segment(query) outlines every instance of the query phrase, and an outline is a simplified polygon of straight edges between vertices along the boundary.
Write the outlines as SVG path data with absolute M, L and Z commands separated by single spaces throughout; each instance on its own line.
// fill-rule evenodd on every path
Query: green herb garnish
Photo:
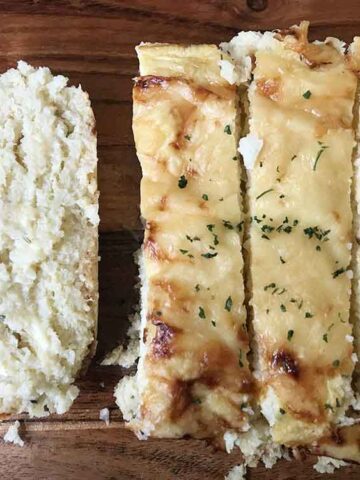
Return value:
M 309 237 L 309 239 L 315 238 L 320 241 L 324 242 L 329 240 L 328 235 L 331 231 L 330 229 L 326 230 L 321 229 L 317 226 L 313 227 L 308 227 L 303 230 L 304 234 Z
M 225 307 L 224 307 L 229 313 L 231 310 L 233 302 L 231 296 L 229 296 L 226 301 L 225 303 Z
M 222 220 L 223 226 L 228 229 L 233 230 L 234 228 L 234 227 L 231 223 L 230 221 L 226 220 Z
M 207 318 L 206 317 L 206 316 L 204 308 L 200 306 L 199 309 L 198 316 L 203 319 Z
M 344 273 L 345 273 L 346 269 L 342 267 L 343 268 L 338 269 L 332 273 L 332 277 L 335 278 Z
M 232 131 L 231 133 L 231 129 L 230 125 L 226 125 L 224 129 L 224 132 L 229 135 L 231 135 Z
M 294 334 L 294 330 L 288 330 L 287 337 L 288 341 L 292 341 L 291 340 Z
M 310 98 L 312 94 L 310 90 L 307 90 L 303 95 L 303 96 L 305 99 L 309 99 Z
M 186 187 L 188 182 L 185 176 L 184 175 L 180 176 L 180 177 L 178 181 L 178 187 L 182 189 Z
M 317 154 L 313 167 L 313 171 L 316 171 L 317 165 L 320 158 L 323 153 L 329 146 L 323 144 L 322 142 L 318 141 L 318 143 L 320 146 L 320 148 Z
M 259 199 L 266 194 L 274 190 L 275 189 L 271 188 L 267 190 L 266 190 L 257 196 L 256 199 L 257 200 Z
M 202 197 L 203 200 L 208 201 L 209 199 L 207 194 L 203 194 Z
M 209 259 L 217 256 L 218 254 L 217 252 L 213 253 L 207 252 L 209 253 L 201 254 L 202 257 Z
M 264 233 L 265 232 L 271 233 L 274 229 L 275 228 L 269 225 L 264 224 L 261 229 Z
M 186 239 L 190 241 L 190 242 L 199 241 L 200 241 L 200 238 L 197 236 L 191 237 L 188 235 L 186 235 Z

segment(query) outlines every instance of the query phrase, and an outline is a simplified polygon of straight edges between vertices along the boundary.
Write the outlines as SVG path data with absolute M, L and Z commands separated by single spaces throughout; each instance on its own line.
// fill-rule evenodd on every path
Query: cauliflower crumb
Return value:
M 235 442 L 238 438 L 238 434 L 232 431 L 226 431 L 224 435 L 225 448 L 227 453 L 231 453 L 235 445 Z
M 243 464 L 239 465 L 234 466 L 224 478 L 226 479 L 224 480 L 245 480 L 246 470 L 246 466 Z
M 100 410 L 99 415 L 99 419 L 103 421 L 108 425 L 110 424 L 110 413 L 108 408 L 104 408 Z
M 313 466 L 314 469 L 320 473 L 327 473 L 331 474 L 334 473 L 335 469 L 349 465 L 346 462 L 329 457 L 323 456 L 319 456 L 318 459 L 317 463 Z
M 129 342 L 126 348 L 120 345 L 110 352 L 106 356 L 100 364 L 106 366 L 113 365 L 118 365 L 124 368 L 129 368 L 134 365 L 136 361 L 139 356 L 139 340 L 140 318 L 138 314 L 129 317 L 130 321 L 130 326 L 127 335 L 129 338 Z
M 221 76 L 226 80 L 232 85 L 236 83 L 237 83 L 237 75 L 236 73 L 234 64 L 228 60 L 220 60 L 219 63 L 220 68 L 221 72 Z
M 354 410 L 359 411 L 360 411 L 360 394 L 355 394 L 355 395 L 352 401 L 351 405 Z
M 248 134 L 247 136 L 240 139 L 238 151 L 240 152 L 243 158 L 245 167 L 247 170 L 251 170 L 254 166 L 257 158 L 263 146 L 263 140 L 252 134 Z
M 25 446 L 24 445 L 24 441 L 21 438 L 19 434 L 20 421 L 16 421 L 15 424 L 10 426 L 8 430 L 5 434 L 3 438 L 5 442 L 10 443 L 12 443 L 21 447 Z

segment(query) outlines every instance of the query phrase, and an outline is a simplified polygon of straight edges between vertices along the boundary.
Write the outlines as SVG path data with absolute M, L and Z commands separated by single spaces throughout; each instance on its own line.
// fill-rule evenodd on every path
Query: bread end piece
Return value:
M 34 68 L 21 60 L 16 69 L 12 69 L 0 76 L 0 134 L 2 149 L 2 160 L 0 170 L 0 207 L 2 214 L 0 234 L 0 277 L 1 353 L 0 413 L 14 413 L 27 412 L 32 416 L 42 416 L 51 413 L 65 413 L 79 392 L 73 383 L 85 360 L 92 354 L 96 336 L 98 297 L 97 269 L 98 255 L 98 197 L 96 171 L 97 160 L 95 122 L 88 95 L 81 88 L 67 87 L 67 79 L 62 76 L 53 76 L 48 68 Z

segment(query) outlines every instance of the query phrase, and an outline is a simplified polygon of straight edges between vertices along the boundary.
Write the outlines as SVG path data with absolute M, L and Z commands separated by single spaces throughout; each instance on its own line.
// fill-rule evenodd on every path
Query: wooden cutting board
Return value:
M 79 383 L 81 394 L 68 414 L 39 420 L 23 419 L 25 448 L 0 443 L 0 479 L 13 480 L 138 480 L 220 480 L 240 459 L 237 452 L 230 455 L 215 450 L 204 442 L 189 440 L 150 440 L 142 443 L 124 428 L 113 400 L 113 388 L 123 373 L 120 368 L 98 366 L 102 356 L 122 339 L 127 326 L 127 317 L 136 301 L 135 284 L 137 274 L 132 255 L 141 243 L 142 229 L 138 211 L 140 170 L 135 154 L 131 129 L 131 99 L 132 77 L 138 73 L 134 47 L 139 41 L 197 43 L 205 42 L 216 43 L 229 39 L 241 29 L 270 29 L 286 27 L 306 18 L 312 22 L 311 38 L 323 38 L 328 35 L 337 36 L 347 41 L 360 32 L 360 0 L 201 0 L 0 0 L 0 66 L 2 71 L 23 59 L 35 65 L 48 65 L 53 71 L 70 77 L 72 85 L 80 83 L 89 92 L 97 121 L 101 226 L 100 231 L 100 302 L 98 352 L 86 375 Z M 312 480 L 326 477 L 312 470 L 313 458 L 302 461 L 280 462 L 270 471 L 261 467 L 251 471 L 249 478 L 253 480 L 287 479 Z M 331 476 L 333 480 L 360 478 L 360 466 L 352 465 Z M 111 410 L 111 422 L 108 427 L 99 420 L 99 410 L 105 407 Z M 9 426 L 5 421 L 0 427 L 1 435 Z

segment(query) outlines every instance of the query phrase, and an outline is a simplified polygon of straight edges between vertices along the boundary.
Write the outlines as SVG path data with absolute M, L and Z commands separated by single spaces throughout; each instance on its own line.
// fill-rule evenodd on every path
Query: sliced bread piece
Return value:
M 133 128 L 137 152 L 143 171 L 141 186 L 141 212 L 146 222 L 145 238 L 140 258 L 141 294 L 142 309 L 140 358 L 136 375 L 122 380 L 116 390 L 117 402 L 129 427 L 139 436 L 176 437 L 187 435 L 204 438 L 221 436 L 226 429 L 236 428 L 240 431 L 247 430 L 252 387 L 252 380 L 247 363 L 248 339 L 245 320 L 244 295 L 242 272 L 241 233 L 243 222 L 240 204 L 240 170 L 237 152 L 237 124 L 236 89 L 220 76 L 220 51 L 213 45 L 185 46 L 144 44 L 137 49 L 140 62 L 140 77 L 136 79 L 133 93 L 134 105 Z
M 249 252 L 256 372 L 260 389 L 260 402 L 263 413 L 270 423 L 272 436 L 276 442 L 290 446 L 309 444 L 330 432 L 332 425 L 342 418 L 354 397 L 350 384 L 355 361 L 352 339 L 352 326 L 349 319 L 351 278 L 352 211 L 351 206 L 352 157 L 354 145 L 353 110 L 357 79 L 346 59 L 340 42 L 333 39 L 322 42 L 309 43 L 307 39 L 307 22 L 300 26 L 276 33 L 242 32 L 223 48 L 237 60 L 236 65 L 240 80 L 251 72 L 248 93 L 250 109 L 249 118 L 249 134 L 240 140 L 240 148 L 248 174 L 248 195 L 250 222 L 249 235 L 245 245 Z
M 62 413 L 69 409 L 79 390 L 73 383 L 85 360 L 90 356 L 96 337 L 98 290 L 97 282 L 98 240 L 98 198 L 96 174 L 97 161 L 95 123 L 88 96 L 81 88 L 67 87 L 67 79 L 62 76 L 53 76 L 48 68 L 34 68 L 20 61 L 17 69 L 12 69 L 0 76 L 0 364 L 0 412 L 4 414 L 27 412 L 32 416 L 42 416 L 51 412 Z

